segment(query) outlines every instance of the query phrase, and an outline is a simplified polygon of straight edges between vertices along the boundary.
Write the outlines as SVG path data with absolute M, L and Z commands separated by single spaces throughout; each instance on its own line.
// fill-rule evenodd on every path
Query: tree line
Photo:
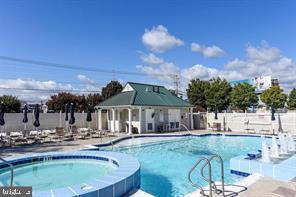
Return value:
M 255 87 L 246 83 L 239 83 L 232 87 L 229 82 L 224 79 L 218 78 L 214 78 L 210 80 L 205 80 L 195 79 L 191 80 L 186 91 L 189 102 L 195 106 L 197 111 L 204 111 L 208 110 L 212 111 L 216 109 L 219 111 L 225 110 L 230 107 L 233 110 L 240 110 L 244 111 L 251 107 L 257 107 L 259 99 L 255 92 Z M 49 110 L 52 110 L 57 112 L 61 110 L 64 111 L 66 103 L 75 103 L 77 112 L 86 111 L 89 106 L 93 107 L 99 103 L 117 94 L 122 91 L 123 87 L 120 82 L 113 80 L 104 87 L 103 86 L 101 94 L 99 93 L 84 95 L 73 94 L 68 92 L 61 92 L 50 97 L 46 104 Z M 280 86 L 273 86 L 262 92 L 260 96 L 261 101 L 266 104 L 267 108 L 273 107 L 276 109 L 286 107 L 291 110 L 296 110 L 296 90 L 294 87 L 288 95 L 284 93 Z M 19 113 L 21 110 L 21 102 L 17 97 L 9 95 L 0 96 L 0 103 L 4 104 L 7 113 Z
M 189 102 L 195 106 L 197 111 L 204 111 L 208 110 L 212 111 L 217 108 L 219 112 L 220 111 L 228 109 L 229 107 L 233 110 L 239 110 L 246 111 L 250 107 L 257 107 L 258 105 L 259 99 L 255 92 L 255 87 L 247 83 L 238 83 L 232 87 L 229 82 L 224 79 L 218 78 L 214 78 L 210 80 L 205 80 L 195 79 L 191 80 L 186 91 Z M 287 106 L 288 109 L 292 110 L 296 110 L 296 89 L 293 88 L 289 95 L 285 94 L 279 85 L 275 85 L 264 91 L 260 94 L 260 98 L 263 103 L 269 108 L 274 107 L 272 108 L 278 109 Z

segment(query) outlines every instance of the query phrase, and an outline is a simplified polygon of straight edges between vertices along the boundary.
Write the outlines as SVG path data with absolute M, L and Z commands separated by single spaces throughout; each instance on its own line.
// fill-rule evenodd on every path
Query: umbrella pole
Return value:
M 26 127 L 26 123 L 24 123 L 24 129 L 25 137 L 27 134 Z

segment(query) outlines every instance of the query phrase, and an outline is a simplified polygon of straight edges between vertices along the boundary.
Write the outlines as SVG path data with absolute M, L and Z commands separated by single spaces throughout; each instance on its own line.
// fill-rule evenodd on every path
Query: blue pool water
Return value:
M 66 159 L 64 160 L 56 160 L 26 164 L 15 167 L 14 172 L 14 186 L 32 186 L 34 192 L 60 188 L 73 185 L 80 183 L 83 183 L 90 180 L 101 177 L 105 175 L 109 172 L 116 169 L 115 166 L 102 161 L 83 159 Z M 7 186 L 10 182 L 10 171 L 6 169 L 0 171 L 0 186 L 3 185 Z
M 196 137 L 190 136 L 192 137 L 185 137 L 169 140 L 155 142 L 145 143 L 138 145 L 132 145 L 134 140 L 135 141 L 140 139 L 131 139 L 123 146 L 114 147 L 114 151 L 116 151 L 132 155 L 138 159 L 141 165 L 141 189 L 156 196 L 162 197 L 169 196 L 182 196 L 196 190 L 188 181 L 187 176 L 188 172 L 198 159 L 205 156 L 208 157 L 213 154 L 219 154 L 224 159 L 225 173 L 225 179 L 226 183 L 233 183 L 242 178 L 232 174 L 230 174 L 230 158 L 240 155 L 245 155 L 249 152 L 261 149 L 261 137 L 250 137 L 234 136 L 230 137 L 226 136 L 212 136 Z M 220 181 L 220 170 L 218 162 L 213 162 L 212 167 L 214 181 Z M 203 185 L 207 185 L 200 177 L 198 169 L 195 174 L 195 180 Z M 146 141 L 144 137 L 142 141 Z

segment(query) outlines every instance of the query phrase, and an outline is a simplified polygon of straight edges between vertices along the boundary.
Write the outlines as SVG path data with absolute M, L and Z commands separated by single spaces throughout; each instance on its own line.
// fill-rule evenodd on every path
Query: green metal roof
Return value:
M 106 100 L 100 103 L 99 102 L 99 106 L 109 106 L 126 105 L 130 105 L 132 100 L 133 100 L 133 97 L 135 92 L 133 91 L 129 91 L 127 92 L 121 92 L 118 94 L 114 96 L 113 96 Z
M 126 83 L 129 84 L 134 90 L 135 91 L 130 91 L 122 92 L 100 103 L 99 106 L 115 106 L 126 105 L 147 106 L 156 106 L 179 107 L 193 107 L 193 105 L 174 95 L 168 90 L 163 86 L 159 86 L 155 85 L 145 84 L 130 82 Z M 159 92 L 153 91 L 153 87 L 157 87 L 159 88 Z

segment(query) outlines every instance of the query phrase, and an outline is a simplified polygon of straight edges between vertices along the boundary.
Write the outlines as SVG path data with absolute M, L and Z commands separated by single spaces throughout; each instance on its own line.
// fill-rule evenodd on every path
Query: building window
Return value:
M 173 129 L 175 128 L 175 122 L 170 122 L 170 128 Z
M 152 123 L 148 123 L 147 125 L 147 129 L 150 130 L 154 129 L 153 128 L 153 127 Z

